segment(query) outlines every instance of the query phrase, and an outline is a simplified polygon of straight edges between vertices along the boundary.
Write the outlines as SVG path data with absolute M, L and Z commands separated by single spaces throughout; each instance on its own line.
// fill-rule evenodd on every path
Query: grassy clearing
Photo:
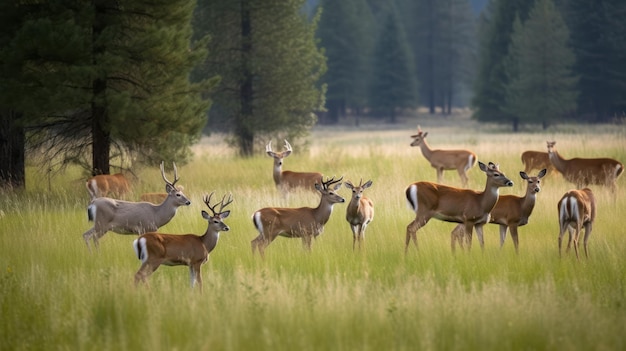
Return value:
M 374 185 L 365 193 L 375 201 L 376 213 L 362 252 L 353 252 L 351 233 L 345 219 L 345 205 L 337 204 L 323 235 L 314 242 L 311 254 L 304 253 L 299 240 L 279 238 L 268 247 L 265 262 L 250 254 L 250 241 L 257 235 L 249 219 L 253 211 L 264 206 L 314 206 L 319 198 L 313 194 L 298 194 L 285 199 L 277 194 L 271 179 L 271 158 L 262 155 L 246 160 L 235 158 L 216 135 L 197 146 L 195 162 L 178 169 L 192 206 L 183 208 L 161 232 L 202 234 L 207 227 L 200 215 L 203 194 L 215 190 L 219 196 L 226 192 L 233 192 L 232 215 L 226 220 L 232 231 L 223 234 L 208 264 L 203 266 L 204 294 L 189 289 L 186 267 L 162 267 L 151 277 L 149 287 L 134 288 L 132 281 L 139 264 L 131 247 L 133 237 L 108 233 L 101 241 L 101 250 L 90 255 L 80 235 L 90 227 L 84 211 L 88 197 L 77 170 L 53 180 L 53 192 L 47 192 L 47 182 L 35 169 L 29 169 L 26 194 L 4 194 L 0 200 L 0 306 L 2 313 L 0 344 L 1 350 L 64 349 L 98 350 L 279 349 L 323 350 L 506 349 L 622 349 L 626 346 L 625 229 L 621 219 L 626 207 L 623 176 L 619 181 L 619 193 L 614 195 L 597 188 L 598 216 L 590 242 L 590 259 L 577 262 L 573 254 L 558 259 L 556 202 L 571 185 L 558 176 L 547 176 L 529 224 L 520 229 L 520 255 L 515 255 L 510 237 L 500 251 L 497 225 L 487 225 L 484 252 L 477 245 L 469 252 L 450 253 L 450 232 L 455 225 L 434 220 L 418 232 L 419 249 L 403 255 L 406 226 L 413 218 L 404 201 L 403 188 L 415 180 L 436 180 L 435 172 L 416 149 L 408 146 L 413 125 L 400 128 L 365 126 L 358 130 L 345 128 L 315 130 L 308 150 L 297 150 L 285 161 L 287 170 L 315 170 L 353 180 L 373 179 Z M 626 162 L 624 127 L 588 129 L 573 126 L 549 133 L 511 134 L 461 121 L 443 125 L 427 120 L 421 122 L 432 148 L 472 148 L 482 161 L 494 161 L 517 184 L 501 193 L 524 193 L 519 176 L 521 152 L 527 149 L 544 150 L 547 139 L 554 139 L 563 156 L 609 156 Z M 134 195 L 163 188 L 158 169 L 139 170 Z M 469 172 L 471 188 L 480 189 L 485 185 L 482 173 L 476 167 Z M 461 185 L 457 173 L 445 172 L 445 183 Z M 343 187 L 339 192 L 348 198 L 350 192 Z

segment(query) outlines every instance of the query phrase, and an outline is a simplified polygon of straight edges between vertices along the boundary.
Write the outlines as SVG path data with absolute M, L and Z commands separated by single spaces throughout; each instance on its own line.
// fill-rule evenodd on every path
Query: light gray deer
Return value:
M 372 185 L 372 181 L 368 180 L 364 185 L 361 178 L 358 186 L 354 186 L 350 181 L 347 181 L 343 184 L 352 191 L 352 197 L 350 202 L 347 207 L 346 214 L 346 219 L 350 225 L 353 235 L 353 250 L 354 250 L 357 242 L 360 250 L 362 242 L 365 238 L 365 231 L 369 223 L 373 220 L 374 214 L 374 205 L 371 199 L 363 196 L 363 192 Z

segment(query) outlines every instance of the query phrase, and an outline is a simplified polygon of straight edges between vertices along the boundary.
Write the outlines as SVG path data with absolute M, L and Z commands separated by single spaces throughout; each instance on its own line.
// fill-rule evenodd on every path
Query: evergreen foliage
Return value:
M 572 68 L 575 58 L 573 53 L 567 44 L 569 37 L 569 32 L 564 21 L 551 0 L 537 0 L 526 22 L 522 23 L 518 16 L 514 21 L 511 45 L 509 51 L 506 69 L 508 77 L 508 83 L 506 87 L 506 104 L 504 108 L 508 115 L 512 117 L 515 127 L 518 122 L 541 123 L 545 126 L 562 118 L 564 114 L 573 112 L 576 107 L 577 92 L 576 88 L 577 78 L 573 76 Z

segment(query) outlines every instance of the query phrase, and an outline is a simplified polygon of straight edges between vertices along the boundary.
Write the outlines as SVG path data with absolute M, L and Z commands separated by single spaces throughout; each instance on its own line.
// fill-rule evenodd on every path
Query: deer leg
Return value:
M 408 249 L 411 239 L 412 239 L 417 250 L 418 247 L 416 231 L 423 226 L 428 222 L 429 218 L 424 218 L 416 217 L 407 227 L 406 235 L 405 250 L 405 255 L 408 251 Z
M 500 240 L 500 248 L 502 249 L 506 237 L 507 225 L 501 225 L 499 226 Z M 513 233 L 511 229 L 511 236 L 513 236 Z
M 475 227 L 477 236 L 480 246 L 481 250 L 485 251 L 484 250 L 484 246 L 483 229 L 483 224 L 476 224 Z
M 465 223 L 464 226 L 465 236 L 468 252 L 471 250 L 472 240 L 473 232 L 473 228 L 474 226 L 470 223 Z
M 584 247 L 586 258 L 588 258 L 588 252 L 587 243 L 592 231 L 592 223 L 590 222 L 585 224 L 585 230 L 584 243 Z
M 467 185 L 468 181 L 468 177 L 467 177 L 465 168 L 461 168 L 457 170 L 462 182 L 462 186 L 465 188 Z
M 443 168 L 439 168 L 435 169 L 437 170 L 437 182 L 441 184 L 443 179 Z
M 160 263 L 158 264 L 153 264 L 149 263 L 151 262 L 145 261 L 140 267 L 138 271 L 136 272 L 135 277 L 135 285 L 139 284 L 140 282 L 145 283 L 147 278 L 159 267 Z
M 580 229 L 581 231 L 580 226 L 577 226 L 574 237 L 573 241 L 574 251 L 575 249 L 576 258 L 579 259 L 579 241 Z
M 572 240 L 573 234 L 573 227 L 569 226 L 567 227 L 569 236 L 568 243 L 568 244 L 566 248 L 566 253 L 568 253 L 571 247 Z
M 190 264 L 189 268 L 190 270 L 190 280 L 191 286 L 193 289 L 196 284 L 198 284 L 200 291 L 202 291 L 202 286 L 201 267 L 201 263 L 197 263 L 199 264 Z
M 518 239 L 518 226 L 515 224 L 513 224 L 510 228 L 511 237 L 513 241 L 515 249 L 515 252 L 518 253 L 519 242 Z
M 95 232 L 95 227 L 93 227 L 87 231 L 83 234 L 83 238 L 89 250 L 91 251 L 91 246 L 90 248 L 89 240 L 94 236 Z
M 358 231 L 357 226 L 353 225 L 351 225 L 351 229 L 353 234 L 353 252 L 355 249 L 356 243 L 358 235 Z
M 464 237 L 464 231 L 463 226 L 460 224 L 455 227 L 451 233 L 451 249 L 454 254 L 456 250 L 456 243 L 458 242 L 461 249 L 464 249 L 464 245 L 463 241 Z

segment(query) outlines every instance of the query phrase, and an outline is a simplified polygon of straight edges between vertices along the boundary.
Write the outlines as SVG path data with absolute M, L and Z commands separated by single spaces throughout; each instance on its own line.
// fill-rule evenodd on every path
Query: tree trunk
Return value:
M 236 124 L 235 131 L 238 142 L 240 156 L 248 157 L 253 155 L 253 147 L 254 135 L 250 123 L 253 119 L 253 76 L 250 67 L 250 57 L 252 49 L 250 10 L 247 0 L 241 0 L 241 50 L 242 78 L 240 84 L 240 115 L 236 120 Z
M 106 77 L 97 77 L 92 83 L 93 96 L 91 104 L 92 114 L 92 174 L 109 174 L 109 156 L 111 143 L 110 134 L 110 129 L 105 99 L 107 84 Z M 106 1 L 99 1 L 94 1 L 95 9 L 95 16 L 92 29 L 93 59 L 94 66 L 98 67 L 97 57 L 104 53 L 106 48 L 101 45 L 97 45 L 99 37 L 105 28 L 106 14 Z
M 21 122 L 22 115 L 12 110 L 4 110 L 0 112 L 0 187 L 14 189 L 25 189 L 25 132 Z

